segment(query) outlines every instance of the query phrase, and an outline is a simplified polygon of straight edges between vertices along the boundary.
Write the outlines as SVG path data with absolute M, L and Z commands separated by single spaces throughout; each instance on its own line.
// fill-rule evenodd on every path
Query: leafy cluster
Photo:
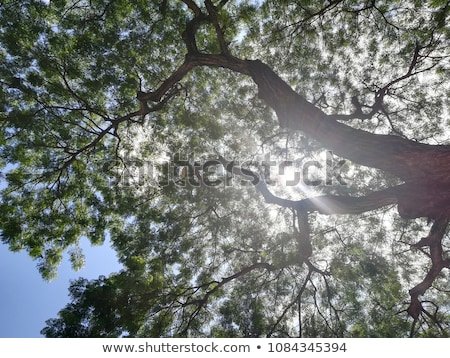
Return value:
M 69 287 L 71 301 L 41 332 L 48 337 L 187 336 L 249 337 L 332 336 L 365 337 L 448 336 L 450 327 L 449 282 L 439 275 L 424 303 L 426 314 L 412 326 L 406 311 L 409 290 L 427 271 L 427 252 L 413 245 L 428 227 L 425 219 L 402 221 L 391 206 L 357 215 L 310 215 L 312 256 L 305 258 L 298 253 L 296 215 L 290 208 L 269 204 L 251 182 L 219 173 L 222 183 L 216 186 L 191 185 L 197 174 L 180 175 L 180 158 L 192 163 L 220 157 L 251 164 L 269 154 L 273 161 L 292 160 L 299 169 L 308 161 L 323 159 L 323 147 L 310 137 L 279 127 L 276 116 L 258 97 L 257 89 L 248 77 L 224 69 L 196 67 L 166 93 L 153 108 L 144 109 L 138 93 L 155 91 L 185 61 L 186 47 L 183 38 L 193 10 L 207 6 L 193 1 L 101 0 L 9 1 L 0 3 L 0 167 L 1 171 L 0 238 L 12 251 L 27 250 L 45 279 L 53 278 L 65 251 L 69 250 L 74 269 L 82 267 L 84 259 L 77 243 L 85 236 L 95 245 L 111 239 L 124 270 L 90 281 L 80 278 Z M 328 114 L 341 114 L 339 119 L 351 126 L 379 134 L 389 134 L 433 144 L 448 144 L 449 46 L 450 30 L 446 24 L 450 7 L 448 1 L 376 1 L 354 0 L 332 1 L 217 1 L 217 20 L 229 48 L 237 57 L 263 60 L 306 99 Z M 387 173 L 350 163 L 343 169 L 348 185 L 331 185 L 285 187 L 277 167 L 271 192 L 297 201 L 317 193 L 359 196 L 399 181 Z M 200 24 L 195 36 L 200 52 L 216 54 L 221 51 L 220 40 L 212 23 Z M 443 240 L 446 254 L 449 237 L 447 233 Z

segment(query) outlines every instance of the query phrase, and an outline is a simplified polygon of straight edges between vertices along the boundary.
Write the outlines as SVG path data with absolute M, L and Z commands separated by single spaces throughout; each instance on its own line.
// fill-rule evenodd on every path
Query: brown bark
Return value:
M 380 169 L 395 175 L 404 180 L 420 181 L 425 183 L 432 182 L 449 183 L 450 163 L 450 146 L 424 144 L 391 135 L 379 135 L 353 128 L 334 119 L 333 115 L 328 115 L 294 91 L 267 65 L 259 61 L 252 61 L 249 66 L 249 71 L 252 78 L 258 86 L 260 96 L 277 114 L 280 126 L 295 130 L 299 130 L 323 144 L 328 149 L 332 150 L 337 154 L 359 164 Z

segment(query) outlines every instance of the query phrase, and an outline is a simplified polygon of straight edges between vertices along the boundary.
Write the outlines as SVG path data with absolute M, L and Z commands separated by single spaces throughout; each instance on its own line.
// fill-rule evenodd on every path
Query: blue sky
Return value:
M 59 269 L 57 278 L 50 282 L 44 281 L 41 277 L 36 267 L 36 263 L 25 252 L 13 253 L 9 251 L 6 245 L 0 244 L 0 337 L 40 337 L 40 331 L 44 326 L 47 319 L 56 317 L 58 311 L 69 301 L 68 294 L 69 281 L 81 276 L 89 279 L 119 271 L 121 267 L 117 260 L 115 253 L 108 242 L 101 246 L 91 246 L 86 239 L 81 242 L 81 246 L 86 257 L 85 267 L 76 272 L 71 268 L 66 256 Z

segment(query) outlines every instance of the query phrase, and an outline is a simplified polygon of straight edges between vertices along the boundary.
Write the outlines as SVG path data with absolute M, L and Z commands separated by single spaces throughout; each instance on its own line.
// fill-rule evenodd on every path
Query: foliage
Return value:
M 80 278 L 70 286 L 71 301 L 41 332 L 49 337 L 187 336 L 251 337 L 264 336 L 343 336 L 360 337 L 449 336 L 448 274 L 444 270 L 427 293 L 420 320 L 407 316 L 408 290 L 422 280 L 429 267 L 426 250 L 413 244 L 428 231 L 426 219 L 401 219 L 392 205 L 356 215 L 309 215 L 313 256 L 300 258 L 296 241 L 297 215 L 291 208 L 268 203 L 254 184 L 219 172 L 220 185 L 197 185 L 196 171 L 176 176 L 187 160 L 192 164 L 220 157 L 238 161 L 256 172 L 262 172 L 260 161 L 268 156 L 276 162 L 292 160 L 297 170 L 313 159 L 323 163 L 324 146 L 303 133 L 280 127 L 274 112 L 259 98 L 255 84 L 244 74 L 210 66 L 192 68 L 147 110 L 138 94 L 155 92 L 186 59 L 186 23 L 192 21 L 195 2 L 143 0 L 7 1 L 0 3 L 0 168 L 5 177 L 0 202 L 0 238 L 12 251 L 27 250 L 45 279 L 52 279 L 65 251 L 71 249 L 73 268 L 80 268 L 84 260 L 77 243 L 84 236 L 97 245 L 110 238 L 124 268 L 121 272 L 90 281 Z M 221 34 L 235 57 L 262 60 L 311 103 L 328 114 L 344 114 L 341 119 L 350 126 L 377 134 L 391 134 L 418 142 L 448 145 L 449 52 L 448 1 L 345 0 L 339 1 L 216 1 L 217 22 L 201 23 L 194 37 L 201 53 L 216 54 L 222 51 Z M 347 185 L 285 186 L 279 171 L 271 172 L 275 183 L 269 188 L 276 196 L 299 200 L 318 194 L 359 196 L 399 183 L 399 178 L 380 170 L 348 162 L 342 172 Z M 375 102 L 384 87 L 382 109 Z M 444 238 L 444 253 L 448 255 L 448 233 Z M 197 1 L 200 11 L 207 12 L 206 5 Z M 406 75 L 413 62 L 414 75 Z M 219 22 L 222 33 L 213 27 Z

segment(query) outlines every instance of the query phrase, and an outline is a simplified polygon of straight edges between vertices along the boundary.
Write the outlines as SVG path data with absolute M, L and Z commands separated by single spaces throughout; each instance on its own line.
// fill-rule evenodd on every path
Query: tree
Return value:
M 45 278 L 52 278 L 65 250 L 69 249 L 75 269 L 84 261 L 77 244 L 82 236 L 99 245 L 109 236 L 124 267 L 121 272 L 89 282 L 81 279 L 70 286 L 72 300 L 42 332 L 49 336 L 303 336 L 447 336 L 449 331 L 448 280 L 448 224 L 450 216 L 450 152 L 448 132 L 449 1 L 420 1 L 342 0 L 330 1 L 178 1 L 38 1 L 8 1 L 1 4 L 1 155 L 7 187 L 2 191 L 0 228 L 3 241 L 13 250 L 28 250 Z M 270 181 L 271 161 L 278 163 L 279 175 L 289 166 L 303 172 L 303 185 L 279 186 L 281 175 Z M 329 150 L 325 164 L 336 171 L 324 181 L 310 173 L 324 149 Z

